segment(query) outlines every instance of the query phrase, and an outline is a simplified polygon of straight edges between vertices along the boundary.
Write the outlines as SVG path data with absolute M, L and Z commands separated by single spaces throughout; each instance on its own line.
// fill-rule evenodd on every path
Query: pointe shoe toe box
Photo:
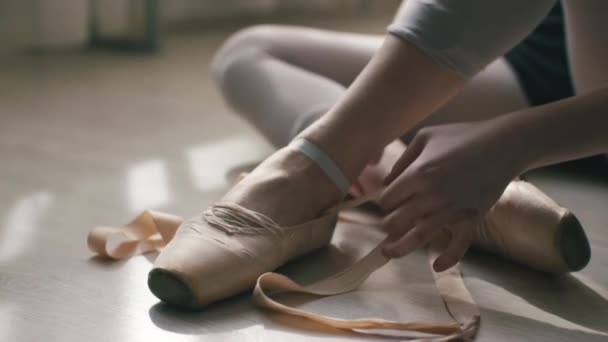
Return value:
M 559 205 L 533 185 L 522 181 L 515 181 L 509 185 L 497 203 L 491 210 L 483 224 L 479 226 L 476 238 L 476 245 L 489 251 L 497 252 L 510 259 L 540 271 L 557 274 L 578 271 L 585 267 L 589 261 L 591 256 L 590 246 L 584 230 L 581 224 L 573 213 Z
M 275 269 L 291 259 L 303 255 L 328 244 L 332 234 L 336 219 L 331 217 L 311 221 L 306 225 L 293 227 L 280 236 L 272 235 L 231 235 L 207 225 L 198 218 L 188 220 L 181 225 L 175 236 L 160 254 L 148 276 L 148 285 L 152 293 L 163 302 L 183 308 L 198 309 L 211 303 L 239 293 L 251 288 L 260 275 Z

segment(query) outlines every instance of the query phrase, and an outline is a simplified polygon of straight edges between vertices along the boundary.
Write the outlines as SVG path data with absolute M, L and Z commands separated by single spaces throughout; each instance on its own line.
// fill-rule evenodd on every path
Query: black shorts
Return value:
M 575 95 L 569 68 L 567 53 L 563 11 L 559 2 L 535 30 L 520 43 L 504 56 L 513 68 L 527 98 L 530 105 L 539 105 Z

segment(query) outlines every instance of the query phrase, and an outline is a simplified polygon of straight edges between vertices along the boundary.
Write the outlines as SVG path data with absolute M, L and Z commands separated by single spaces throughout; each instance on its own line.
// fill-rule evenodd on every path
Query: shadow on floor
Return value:
M 570 179 L 585 180 L 586 182 L 590 182 L 608 189 L 608 155 L 606 156 L 597 156 L 554 165 L 537 169 L 527 172 L 524 177 L 529 176 L 540 175 L 554 177 L 558 177 L 564 179 Z
M 563 319 L 587 328 L 608 333 L 608 300 L 571 275 L 567 274 L 559 276 L 547 274 L 532 270 L 484 252 L 468 253 L 465 259 L 465 273 L 467 277 L 474 277 L 496 285 L 520 297 L 529 303 L 545 311 Z
M 152 306 L 148 312 L 150 318 L 154 325 L 164 330 L 181 334 L 193 335 L 228 332 L 232 330 L 243 329 L 251 326 L 257 323 L 243 317 L 245 312 L 250 311 L 251 304 L 249 299 L 250 295 L 250 291 L 246 292 L 215 303 L 197 311 L 173 307 L 167 304 L 160 302 Z
M 566 341 L 605 342 L 608 337 L 598 334 L 560 327 L 529 318 L 489 309 L 482 309 L 481 318 L 482 316 L 481 325 L 476 340 L 481 341 L 492 341 L 498 336 L 510 336 L 509 341 Z M 522 327 L 519 329 L 514 329 L 514 327 Z
M 105 257 L 104 257 L 96 255 L 89 257 L 87 260 L 87 264 L 97 267 L 103 267 L 109 269 L 114 269 L 122 267 L 126 262 L 128 260 L 116 260 Z

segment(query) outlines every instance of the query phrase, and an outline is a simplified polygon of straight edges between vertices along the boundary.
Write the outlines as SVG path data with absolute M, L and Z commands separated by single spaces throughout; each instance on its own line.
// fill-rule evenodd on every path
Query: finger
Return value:
M 448 220 L 451 214 L 449 210 L 444 209 L 438 211 L 434 214 L 417 223 L 415 227 L 408 232 L 396 242 L 390 243 L 384 246 L 383 251 L 386 256 L 392 258 L 404 256 L 419 248 L 424 246 L 431 241 L 431 240 L 439 230 L 448 224 Z
M 399 159 L 395 163 L 389 174 L 388 174 L 384 180 L 384 185 L 387 185 L 391 183 L 419 156 L 423 149 L 424 145 L 419 138 L 414 137 L 411 143 L 405 150 Z
M 451 242 L 447 248 L 443 252 L 433 263 L 433 267 L 436 272 L 442 272 L 457 264 L 464 256 L 466 252 L 472 243 L 473 239 L 473 227 L 470 226 L 471 222 L 467 224 L 459 224 L 450 229 L 452 232 L 453 237 Z
M 414 139 L 412 145 L 406 149 L 391 171 L 384 184 L 386 185 L 388 179 L 390 184 L 382 192 L 378 202 L 385 212 L 389 212 L 396 209 L 398 206 L 415 194 L 422 183 L 417 181 L 418 179 L 415 175 L 414 169 L 409 167 L 419 154 L 418 150 L 422 150 L 423 143 L 415 143 L 419 140 Z M 406 156 L 408 151 L 412 151 L 410 157 Z
M 353 183 L 349 189 L 349 194 L 350 194 L 355 197 L 359 197 L 363 195 L 364 192 L 362 187 L 361 185 L 358 181 L 354 183 Z
M 397 209 L 391 212 L 383 219 L 382 226 L 383 230 L 390 235 L 397 235 L 401 236 L 405 234 L 415 226 L 416 221 L 421 219 L 433 211 L 432 203 L 425 203 L 419 198 L 414 195 L 409 199 L 402 203 L 400 205 Z
M 446 228 L 444 228 L 435 234 L 435 235 L 430 242 L 430 245 L 436 250 L 442 252 L 446 250 L 452 241 L 453 235 L 450 229 Z
M 378 203 L 383 210 L 387 213 L 395 210 L 400 206 L 414 197 L 422 199 L 427 197 L 427 193 L 420 192 L 422 183 L 418 181 L 418 179 L 414 174 L 413 170 L 411 168 L 405 170 L 399 177 L 382 191 L 378 200 Z

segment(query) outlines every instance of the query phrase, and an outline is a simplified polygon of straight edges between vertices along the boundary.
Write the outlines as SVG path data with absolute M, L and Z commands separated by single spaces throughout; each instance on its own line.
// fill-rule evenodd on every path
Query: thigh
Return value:
M 265 25 L 253 28 L 260 37 L 259 43 L 264 44 L 266 52 L 276 58 L 311 72 L 328 78 L 346 87 L 355 79 L 369 61 L 374 53 L 382 45 L 383 35 L 371 35 L 341 32 L 310 28 L 292 26 L 270 25 Z
M 346 87 L 351 84 L 383 42 L 383 36 L 349 33 L 302 27 L 278 25 L 261 25 L 243 30 L 230 40 L 223 49 L 227 50 L 254 47 L 275 58 L 310 72 L 330 79 Z M 471 79 L 462 91 L 447 103 L 405 135 L 404 140 L 408 141 L 420 127 L 448 123 L 487 119 L 504 113 L 528 107 L 527 100 L 514 72 L 506 60 L 501 58 L 490 64 L 487 68 Z
M 529 107 L 524 91 L 520 85 L 516 75 L 509 64 L 504 58 L 500 58 L 470 80 L 461 92 L 432 114 L 404 136 L 405 141 L 411 140 L 418 129 L 426 126 L 469 121 L 475 121 L 489 119 L 507 113 Z

